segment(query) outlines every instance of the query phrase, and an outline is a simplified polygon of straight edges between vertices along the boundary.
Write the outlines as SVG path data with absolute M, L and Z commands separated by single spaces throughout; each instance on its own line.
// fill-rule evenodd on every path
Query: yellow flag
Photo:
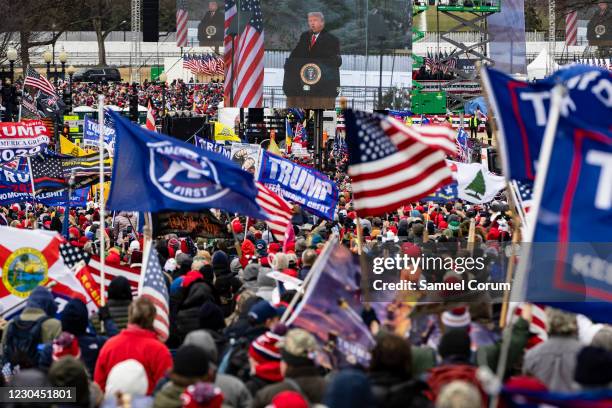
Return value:
M 210 122 L 214 124 L 214 138 L 216 142 L 230 141 L 231 142 L 239 142 L 241 141 L 232 128 L 222 123 L 218 122 Z
M 270 136 L 270 140 L 269 144 L 268 149 L 269 152 L 277 155 L 281 155 L 281 151 L 278 145 L 275 140 L 275 130 L 271 130 Z
M 60 150 L 62 154 L 70 155 L 78 157 L 86 155 L 86 151 L 81 148 L 62 135 L 60 135 Z

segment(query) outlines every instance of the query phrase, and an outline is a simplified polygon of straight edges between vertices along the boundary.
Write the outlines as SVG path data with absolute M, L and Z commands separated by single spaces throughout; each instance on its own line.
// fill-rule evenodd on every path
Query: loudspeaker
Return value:
M 190 140 L 190 143 L 193 143 L 192 138 L 195 135 L 202 137 L 206 139 L 212 140 L 212 130 L 207 117 L 197 117 L 183 118 L 166 116 L 162 122 L 162 133 L 184 141 Z
M 143 0 L 142 19 L 143 42 L 158 42 L 159 36 L 159 0 Z
M 248 117 L 247 119 L 250 124 L 257 123 L 264 123 L 264 113 L 263 108 L 249 108 L 248 111 Z

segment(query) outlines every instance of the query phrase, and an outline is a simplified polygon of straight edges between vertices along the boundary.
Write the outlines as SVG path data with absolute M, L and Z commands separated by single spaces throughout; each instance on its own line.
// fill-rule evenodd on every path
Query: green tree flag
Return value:
M 480 197 L 485 194 L 486 190 L 486 186 L 482 170 L 479 170 L 474 178 L 466 188 L 465 193 L 479 200 L 483 197 Z

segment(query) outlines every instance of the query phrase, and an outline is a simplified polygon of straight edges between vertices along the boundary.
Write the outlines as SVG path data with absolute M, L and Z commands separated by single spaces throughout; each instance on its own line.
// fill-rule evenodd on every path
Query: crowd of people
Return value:
M 283 318 L 296 292 L 268 275 L 275 272 L 306 280 L 328 238 L 337 233 L 340 243 L 357 253 L 357 221 L 362 225 L 365 252 L 374 253 L 380 244 L 389 252 L 416 256 L 465 251 L 471 219 L 475 220 L 476 253 L 487 259 L 486 280 L 504 280 L 507 245 L 512 241 L 513 222 L 503 201 L 481 206 L 456 202 L 437 205 L 413 203 L 385 217 L 357 218 L 351 202 L 350 183 L 346 173 L 346 156 L 342 156 L 334 171 L 328 173 L 339 185 L 341 193 L 334 221 L 319 220 L 295 205 L 292 223 L 296 238 L 284 244 L 275 241 L 265 223 L 217 214 L 236 240 L 170 235 L 157 237 L 156 247 L 170 297 L 169 337 L 164 343 L 157 339 L 154 327 L 156 309 L 151 300 L 136 296 L 126 278 L 117 277 L 109 284 L 107 304 L 91 315 L 81 299 L 71 299 L 59 314 L 49 289 L 40 286 L 32 292 L 20 314 L 2 325 L 3 382 L 15 385 L 77 387 L 77 407 L 123 406 L 127 397 L 133 407 L 306 407 L 321 404 L 330 407 L 486 407 L 493 392 L 483 372 L 496 372 L 499 363 L 501 334 L 497 324 L 500 312 L 489 299 L 409 319 L 408 325 L 395 324 L 407 315 L 401 304 L 392 303 L 382 318 L 365 307 L 361 317 L 376 337 L 367 368 L 344 358 L 332 367 L 320 364 L 320 355 L 337 353 L 332 344 L 322 345 L 311 332 L 286 325 Z M 612 380 L 612 328 L 556 309 L 547 308 L 547 336 L 532 330 L 533 310 L 525 305 L 513 325 L 503 378 L 504 386 L 561 392 L 608 388 Z M 106 264 L 138 267 L 142 261 L 143 237 L 138 232 L 138 215 L 126 212 L 108 215 L 105 231 L 101 231 L 99 208 L 92 202 L 86 208 L 70 209 L 68 243 L 96 255 L 100 234 L 106 234 Z M 63 208 L 14 204 L 0 209 L 0 225 L 62 231 Z M 467 279 L 451 270 L 423 270 L 414 279 L 438 282 Z
M 138 95 L 138 105 L 147 107 L 150 101 L 156 115 L 159 118 L 165 102 L 165 112 L 178 111 L 191 111 L 198 114 L 205 114 L 216 118 L 218 107 L 223 99 L 223 82 L 214 80 L 204 83 L 185 82 L 181 80 L 175 80 L 164 85 L 159 82 L 151 82 L 146 80 L 141 83 L 132 84 L 123 82 L 108 82 L 98 83 L 73 81 L 71 85 L 68 81 L 59 80 L 57 86 L 57 92 L 59 96 L 72 90 L 72 107 L 86 106 L 96 109 L 98 102 L 97 95 L 101 93 L 105 95 L 105 105 L 113 105 L 123 109 L 129 107 L 130 97 L 135 91 Z M 23 81 L 20 77 L 15 82 L 13 87 L 6 85 L 5 88 L 10 89 L 17 95 L 21 94 L 23 87 Z M 14 101 L 15 107 L 11 110 L 17 112 L 16 107 L 19 102 L 18 97 Z

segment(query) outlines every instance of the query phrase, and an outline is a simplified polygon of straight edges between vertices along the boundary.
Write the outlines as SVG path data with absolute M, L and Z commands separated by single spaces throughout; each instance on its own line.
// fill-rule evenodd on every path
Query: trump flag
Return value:
M 552 88 L 558 83 L 565 84 L 569 92 L 564 96 L 561 106 L 560 116 L 579 120 L 601 127 L 607 127 L 610 123 L 610 89 L 612 89 L 612 72 L 601 68 L 581 65 L 573 65 L 556 72 L 551 76 L 543 80 L 530 83 L 518 80 L 497 70 L 485 67 L 482 71 L 483 83 L 493 106 L 499 127 L 498 138 L 504 176 L 513 179 L 533 181 L 535 177 L 536 162 L 539 155 L 545 128 L 548 120 Z
M 609 240 L 612 229 L 612 131 L 560 117 L 558 128 L 548 161 L 541 164 L 541 169 L 547 168 L 544 180 L 535 181 L 544 185 L 539 194 L 537 183 L 534 210 L 530 214 L 535 220 L 531 247 L 525 263 L 528 272 L 526 290 L 527 301 L 544 303 L 585 315 L 596 321 L 612 323 L 612 245 Z
M 215 208 L 246 215 L 254 218 L 265 219 L 255 199 L 257 192 L 252 175 L 240 169 L 236 164 L 219 154 L 204 150 L 170 137 L 143 129 L 112 112 L 110 112 L 116 124 L 116 145 L 112 181 L 108 204 L 110 210 L 144 211 L 153 212 L 169 210 L 195 211 L 206 208 Z

